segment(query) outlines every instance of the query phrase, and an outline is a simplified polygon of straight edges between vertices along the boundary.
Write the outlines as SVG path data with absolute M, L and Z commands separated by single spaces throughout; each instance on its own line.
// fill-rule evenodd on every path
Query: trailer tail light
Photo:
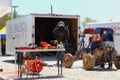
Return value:
M 78 34 L 78 38 L 80 38 L 80 34 Z

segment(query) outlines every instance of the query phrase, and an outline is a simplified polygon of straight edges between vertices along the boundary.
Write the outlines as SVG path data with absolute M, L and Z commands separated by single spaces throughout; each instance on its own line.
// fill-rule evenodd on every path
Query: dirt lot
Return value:
M 23 75 L 23 79 L 21 80 L 119 80 L 120 78 L 120 70 L 117 70 L 113 64 L 113 69 L 110 70 L 106 69 L 102 70 L 104 69 L 100 69 L 96 68 L 90 71 L 87 71 L 82 68 L 82 60 L 81 60 L 74 62 L 73 66 L 71 67 L 73 68 L 67 68 L 63 67 L 63 76 L 61 77 L 60 78 L 57 74 L 57 69 L 58 69 L 56 65 L 56 61 L 55 57 L 43 57 L 41 58 L 45 61 L 43 62 L 50 64 L 48 65 L 53 65 L 53 67 L 49 67 L 45 66 L 44 67 L 41 73 L 40 73 L 39 77 L 36 75 L 35 74 L 32 78 L 32 76 L 28 76 L 28 77 L 27 79 L 25 75 Z M 0 57 L 0 69 L 3 69 L 3 72 L 0 72 L 0 80 L 18 80 L 17 71 L 17 65 L 15 66 L 14 60 L 14 56 L 2 56 L 4 57 Z M 107 65 L 106 66 L 107 68 Z

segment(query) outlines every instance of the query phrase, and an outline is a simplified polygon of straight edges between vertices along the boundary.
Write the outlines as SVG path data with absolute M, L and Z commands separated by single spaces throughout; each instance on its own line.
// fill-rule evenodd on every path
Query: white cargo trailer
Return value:
M 78 15 L 69 15 L 53 14 L 31 14 L 29 15 L 24 16 L 8 21 L 7 21 L 6 25 L 7 29 L 6 38 L 6 53 L 8 54 L 15 55 L 15 47 L 24 47 L 29 45 L 30 44 L 39 44 L 40 40 L 45 41 L 49 43 L 53 38 L 53 31 L 52 31 L 58 23 L 60 21 L 64 21 L 66 25 L 68 25 L 71 29 L 70 33 L 72 34 L 75 41 L 75 46 L 76 52 L 79 48 L 78 43 L 79 45 L 79 40 L 78 36 L 80 31 L 80 16 Z
M 105 28 L 112 28 L 114 31 L 114 38 L 115 48 L 118 52 L 119 54 L 120 52 L 120 20 L 119 22 L 117 21 L 108 21 L 106 22 L 97 22 L 87 23 L 86 28 L 96 28 L 100 27 Z

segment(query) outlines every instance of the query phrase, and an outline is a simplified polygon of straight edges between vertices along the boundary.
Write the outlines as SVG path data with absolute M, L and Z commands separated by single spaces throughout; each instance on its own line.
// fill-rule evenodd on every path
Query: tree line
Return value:
M 10 20 L 11 18 L 11 14 L 9 13 L 7 14 L 2 17 L 0 17 L 0 29 L 1 29 L 6 25 L 6 21 Z
M 14 13 L 16 14 L 11 15 L 11 13 L 6 14 L 2 17 L 0 17 L 0 29 L 2 29 L 5 25 L 6 27 L 6 23 L 7 21 L 12 19 L 12 17 L 13 15 L 13 18 L 23 16 L 21 15 L 17 15 L 17 12 Z
M 88 22 L 97 22 L 97 20 L 94 20 L 88 17 L 85 17 L 83 21 L 82 22 L 82 27 L 85 27 Z

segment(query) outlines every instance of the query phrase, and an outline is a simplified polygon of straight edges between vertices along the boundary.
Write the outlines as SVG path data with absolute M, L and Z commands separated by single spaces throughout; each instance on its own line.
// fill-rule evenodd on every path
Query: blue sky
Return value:
M 76 14 L 81 16 L 81 21 L 83 21 L 84 17 L 91 17 L 89 18 L 94 19 L 98 21 L 107 21 L 111 19 L 112 17 L 114 21 L 115 20 L 119 20 L 120 22 L 120 0 L 11 0 L 13 1 L 13 5 L 16 6 L 20 6 L 16 9 L 18 13 L 19 14 L 24 15 L 32 13 L 46 13 L 44 14 L 50 13 L 50 7 L 52 3 L 53 7 L 53 12 L 57 14 L 70 14 L 75 15 L 73 14 L 77 15 Z

